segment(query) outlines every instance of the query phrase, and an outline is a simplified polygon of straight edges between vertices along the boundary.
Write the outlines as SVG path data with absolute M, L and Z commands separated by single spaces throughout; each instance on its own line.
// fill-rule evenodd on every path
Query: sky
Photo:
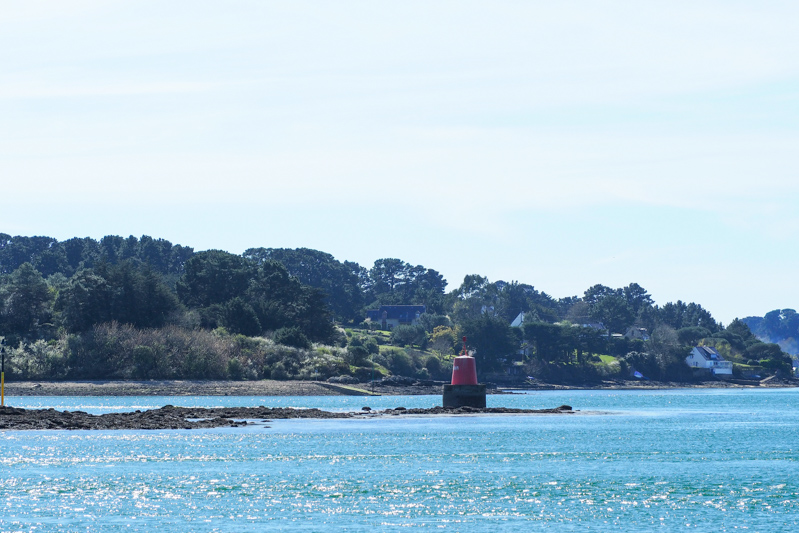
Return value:
M 5 0 L 0 17 L 0 232 L 58 238 L 147 235 L 202 250 L 216 248 L 238 253 L 252 247 L 309 247 L 370 267 L 377 258 L 394 257 L 440 271 L 454 289 L 468 273 L 530 284 L 555 297 L 579 295 L 597 282 L 618 288 L 634 282 L 646 288 L 658 304 L 679 300 L 698 302 L 721 321 L 799 306 L 796 272 L 799 254 L 799 3 L 775 1 L 418 1 L 83 1 Z

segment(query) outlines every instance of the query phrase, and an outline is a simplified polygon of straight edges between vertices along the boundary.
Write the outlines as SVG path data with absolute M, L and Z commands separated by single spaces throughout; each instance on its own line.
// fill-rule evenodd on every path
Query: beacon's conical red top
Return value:
M 466 349 L 466 337 L 463 337 L 463 353 L 454 359 L 451 385 L 477 385 L 478 383 L 477 379 L 475 359 L 467 354 Z

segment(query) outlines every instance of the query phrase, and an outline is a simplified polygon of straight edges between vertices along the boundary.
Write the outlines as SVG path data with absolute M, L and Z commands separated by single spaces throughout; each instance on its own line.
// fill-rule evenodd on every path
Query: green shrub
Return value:
M 283 379 L 297 377 L 320 379 L 349 373 L 349 366 L 345 360 L 349 357 L 346 349 L 334 346 L 320 346 L 315 349 L 306 349 L 276 343 L 269 339 L 248 337 L 223 331 L 189 330 L 175 326 L 154 329 L 140 330 L 128 325 L 110 323 L 96 326 L 91 331 L 70 335 L 62 339 L 49 342 L 41 341 L 7 348 L 7 370 L 10 376 L 21 379 L 257 379 L 262 376 Z
M 298 348 L 308 349 L 311 347 L 311 343 L 305 334 L 297 327 L 290 327 L 286 328 L 281 328 L 275 331 L 273 335 L 273 339 L 275 343 Z
M 361 382 L 366 382 L 370 381 L 372 376 L 379 378 L 379 373 L 370 367 L 357 367 L 352 371 L 352 375 Z
M 238 358 L 233 358 L 228 361 L 227 367 L 228 377 L 233 380 L 239 381 L 243 378 L 244 372 L 243 366 L 241 362 Z
M 369 353 L 364 346 L 352 346 L 348 347 L 349 363 L 356 366 L 363 366 L 367 361 L 369 357 Z
M 156 355 L 155 351 L 152 347 L 139 345 L 133 349 L 133 357 L 135 368 L 135 373 L 136 377 L 143 379 L 149 378 L 156 368 Z
M 391 343 L 400 346 L 409 346 L 413 345 L 424 346 L 427 341 L 427 334 L 424 328 L 420 326 L 401 325 L 394 328 L 391 333 Z
M 412 357 L 402 350 L 389 352 L 387 355 L 388 363 L 388 367 L 393 374 L 404 376 L 412 376 L 415 374 L 415 370 Z
M 427 368 L 422 368 L 418 370 L 417 370 L 415 374 L 415 377 L 419 379 L 425 380 L 429 380 L 431 379 L 431 375 Z
M 228 330 L 234 333 L 238 333 L 249 336 L 261 335 L 262 327 L 255 311 L 250 304 L 240 297 L 236 297 L 227 302 L 222 308 L 223 323 Z
M 367 350 L 369 354 L 375 354 L 379 353 L 379 345 L 377 341 L 374 337 L 369 336 L 364 338 L 363 345 Z
M 15 348 L 9 349 L 6 358 L 6 371 L 12 376 L 18 379 L 60 379 L 66 377 L 68 370 L 68 362 L 65 352 L 65 341 L 50 343 L 40 339 L 32 343 L 21 343 Z
M 276 362 L 271 368 L 270 377 L 274 380 L 285 380 L 289 379 L 289 375 L 284 364 L 280 362 Z
M 457 353 L 459 340 L 457 334 L 453 328 L 442 326 L 437 326 L 434 330 L 431 337 L 430 347 L 435 350 L 444 354 L 452 354 Z
M 436 376 L 440 374 L 442 367 L 440 359 L 434 356 L 429 356 L 425 362 L 425 367 L 431 375 Z
M 419 325 L 423 327 L 427 333 L 431 333 L 438 327 L 450 327 L 452 324 L 450 320 L 447 316 L 430 313 L 423 313 L 419 318 Z

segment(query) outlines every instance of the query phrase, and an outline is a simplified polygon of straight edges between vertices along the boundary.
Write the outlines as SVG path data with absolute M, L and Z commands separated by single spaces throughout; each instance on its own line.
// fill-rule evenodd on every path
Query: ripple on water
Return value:
M 1 432 L 0 530 L 31 530 L 92 529 L 138 531 L 257 530 L 269 527 L 315 531 L 332 526 L 354 531 L 406 529 L 406 525 L 462 531 L 542 529 L 650 531 L 654 527 L 716 531 L 743 528 L 764 531 L 793 531 L 799 518 L 798 416 L 783 408 L 784 400 L 798 397 L 781 392 L 778 403 L 761 394 L 724 395 L 724 401 L 735 406 L 728 412 L 700 413 L 693 408 L 709 396 L 685 394 L 631 395 L 615 392 L 611 397 L 590 396 L 590 402 L 619 405 L 625 414 L 584 417 L 486 417 L 360 421 L 274 421 L 270 430 L 241 428 L 202 431 L 42 432 Z M 646 417 L 634 413 L 638 401 L 648 402 Z

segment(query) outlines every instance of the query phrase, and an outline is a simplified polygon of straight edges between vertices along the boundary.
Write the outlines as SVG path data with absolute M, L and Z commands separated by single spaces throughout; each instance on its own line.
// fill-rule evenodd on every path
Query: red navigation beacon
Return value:
M 443 384 L 442 404 L 444 408 L 458 408 L 467 407 L 481 409 L 486 407 L 486 384 L 478 385 L 475 359 L 467 354 L 466 347 L 466 337 L 463 337 L 463 352 L 453 360 L 452 384 Z
M 463 353 L 453 360 L 452 385 L 478 385 L 477 377 L 475 359 L 467 354 L 466 347 L 466 338 L 464 335 L 463 340 Z

